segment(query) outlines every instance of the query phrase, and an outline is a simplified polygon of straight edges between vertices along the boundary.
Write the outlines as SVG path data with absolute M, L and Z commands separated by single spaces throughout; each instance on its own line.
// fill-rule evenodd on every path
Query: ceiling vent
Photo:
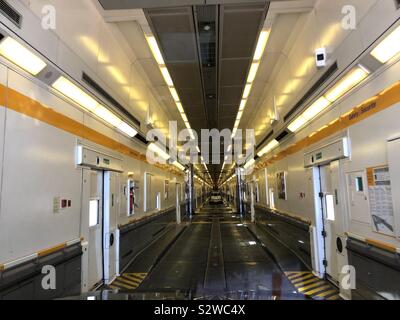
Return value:
M 21 28 L 22 19 L 22 15 L 17 12 L 12 6 L 7 3 L 7 1 L 1 0 L 0 1 L 0 13 L 4 15 L 6 17 L 12 22 L 19 28 Z
M 338 69 L 338 67 L 337 62 L 334 62 L 328 69 L 314 84 L 305 94 L 296 104 L 285 116 L 284 118 L 284 122 L 285 122 L 290 119 L 290 118 L 307 100 L 330 78 Z
M 85 73 L 83 72 L 82 76 L 82 80 L 94 90 L 101 96 L 107 100 L 109 102 L 136 125 L 140 128 L 140 121 L 135 117 L 128 111 L 117 101 L 109 94 L 98 84 L 91 78 Z

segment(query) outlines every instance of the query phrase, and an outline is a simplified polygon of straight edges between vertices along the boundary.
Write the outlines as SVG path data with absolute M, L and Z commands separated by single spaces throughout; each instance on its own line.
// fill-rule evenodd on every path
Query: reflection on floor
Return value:
M 239 217 L 226 205 L 206 205 L 191 219 L 180 226 L 173 226 L 154 243 L 141 253 L 130 265 L 122 276 L 117 278 L 108 288 L 118 295 L 125 294 L 125 299 L 164 297 L 182 299 L 262 299 L 266 300 L 289 299 L 339 299 L 338 292 L 336 288 L 313 275 L 302 262 L 285 247 L 269 236 L 265 230 Z

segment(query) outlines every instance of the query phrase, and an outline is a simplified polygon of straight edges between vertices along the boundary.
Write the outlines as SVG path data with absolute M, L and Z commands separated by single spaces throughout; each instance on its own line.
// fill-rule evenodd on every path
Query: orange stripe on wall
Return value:
M 296 153 L 341 131 L 367 118 L 392 106 L 400 101 L 400 80 L 378 94 L 365 101 L 337 119 L 334 120 L 320 130 L 312 134 L 296 143 L 293 144 L 284 150 L 269 158 L 262 160 L 256 167 L 257 170 L 263 169 L 277 161 L 281 160 L 290 155 Z
M 22 94 L 17 91 L 0 84 L 0 104 L 19 113 L 26 115 L 30 117 L 41 121 L 57 128 L 110 149 L 140 161 L 147 163 L 146 156 L 129 147 L 102 134 L 88 127 L 83 124 L 68 117 L 50 108 L 43 105 L 37 101 Z M 167 172 L 179 175 L 180 173 L 170 166 L 160 164 L 156 164 L 155 166 Z

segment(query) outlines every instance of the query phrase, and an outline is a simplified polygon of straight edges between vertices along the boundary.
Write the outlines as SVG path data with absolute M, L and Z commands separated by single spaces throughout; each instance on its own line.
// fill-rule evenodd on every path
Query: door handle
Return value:
M 109 246 L 112 247 L 114 243 L 114 235 L 112 232 L 110 235 L 109 242 Z

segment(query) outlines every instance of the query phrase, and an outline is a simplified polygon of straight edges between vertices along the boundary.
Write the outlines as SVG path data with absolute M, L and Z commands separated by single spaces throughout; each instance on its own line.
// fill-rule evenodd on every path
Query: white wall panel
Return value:
M 5 122 L 6 118 L 5 116 L 6 112 L 6 108 L 4 105 L 0 105 L 0 220 L 2 215 L 1 208 L 1 199 L 2 185 L 3 163 L 3 153 L 5 137 L 4 138 L 5 128 Z M 0 64 L 0 84 L 3 85 L 7 85 L 7 68 L 4 66 Z
M 48 125 L 7 109 L 6 138 L 4 153 L 4 169 L 0 224 L 0 240 L 2 244 L 0 254 L 0 261 L 5 261 L 20 257 L 50 246 L 79 237 L 81 184 L 81 170 L 75 168 L 75 149 L 76 141 L 75 137 Z M 53 214 L 53 197 L 60 197 L 72 200 L 72 207 L 57 214 Z

